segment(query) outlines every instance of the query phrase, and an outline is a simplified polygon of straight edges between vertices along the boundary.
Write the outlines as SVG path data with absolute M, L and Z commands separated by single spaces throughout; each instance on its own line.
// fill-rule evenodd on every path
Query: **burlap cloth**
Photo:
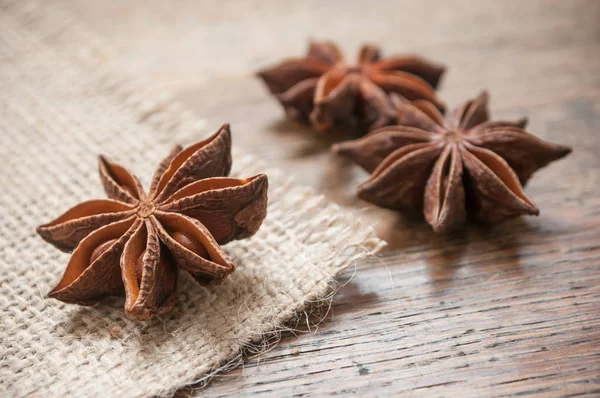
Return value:
M 308 189 L 296 185 L 276 170 L 263 167 L 254 157 L 234 151 L 234 176 L 267 172 L 270 182 L 268 216 L 258 234 L 250 239 L 225 245 L 226 252 L 238 263 L 238 270 L 221 286 L 203 289 L 182 273 L 175 311 L 151 323 L 138 323 L 125 318 L 122 299 L 114 298 L 92 307 L 68 305 L 46 298 L 46 293 L 59 280 L 69 257 L 42 241 L 34 232 L 36 226 L 53 218 L 80 201 L 104 197 L 97 174 L 96 154 L 103 153 L 134 171 L 146 185 L 157 164 L 174 143 L 191 143 L 219 127 L 206 125 L 168 99 L 156 100 L 146 98 L 143 83 L 133 81 L 106 57 L 107 49 L 67 14 L 43 2 L 0 1 L 0 203 L 0 395 L 21 396 L 168 396 L 182 386 L 202 380 L 240 357 L 243 350 L 276 331 L 306 305 L 327 295 L 334 275 L 357 260 L 377 250 L 382 244 L 370 229 Z

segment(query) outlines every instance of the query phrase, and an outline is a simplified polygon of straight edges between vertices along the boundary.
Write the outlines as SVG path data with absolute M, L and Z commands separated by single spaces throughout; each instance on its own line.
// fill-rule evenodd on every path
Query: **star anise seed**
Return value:
M 417 56 L 411 55 L 381 59 L 379 48 L 370 44 L 361 47 L 356 65 L 349 65 L 345 63 L 341 52 L 336 45 L 330 42 L 311 42 L 307 55 L 303 58 L 288 59 L 272 67 L 257 72 L 270 91 L 280 101 L 289 117 L 305 122 L 310 121 L 317 130 L 323 132 L 341 122 L 369 129 L 391 124 L 395 118 L 395 110 L 387 94 L 396 93 L 410 100 L 424 99 L 430 101 L 443 112 L 446 105 L 435 95 L 435 90 L 445 69 L 442 65 L 436 64 Z
M 178 267 L 185 269 L 201 284 L 218 284 L 234 271 L 235 265 L 220 246 L 232 240 L 249 237 L 258 230 L 266 214 L 268 179 L 263 173 L 247 179 L 228 178 L 231 166 L 231 136 L 228 124 L 224 125 L 216 134 L 184 149 L 178 146 L 162 161 L 153 177 L 149 194 L 145 193 L 138 179 L 122 167 L 100 156 L 99 161 L 100 176 L 109 199 L 88 201 L 75 206 L 53 221 L 36 229 L 41 237 L 63 251 L 73 251 L 64 275 L 49 296 L 67 303 L 92 304 L 109 295 L 126 295 L 125 310 L 130 319 L 147 320 L 171 310 L 175 302 Z
M 526 119 L 514 122 L 489 120 L 487 92 L 483 92 L 480 96 L 455 110 L 445 120 L 436 107 L 430 103 L 422 100 L 412 102 L 396 99 L 398 125 L 385 127 L 371 132 L 366 137 L 334 146 L 334 150 L 351 158 L 373 175 L 358 187 L 358 197 L 382 207 L 404 211 L 422 211 L 426 220 L 437 233 L 459 228 L 469 216 L 480 221 L 494 223 L 523 214 L 538 215 L 539 210 L 530 198 L 523 192 L 523 187 L 535 171 L 571 153 L 571 148 L 546 142 L 524 131 Z

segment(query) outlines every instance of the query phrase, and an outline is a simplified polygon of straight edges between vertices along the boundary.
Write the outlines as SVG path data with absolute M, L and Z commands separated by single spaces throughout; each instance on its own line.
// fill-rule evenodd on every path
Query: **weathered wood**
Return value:
M 267 353 L 248 359 L 243 367 L 219 376 L 201 393 L 205 396 L 244 395 L 338 395 L 379 396 L 400 394 L 410 396 L 600 396 L 600 28 L 600 2 L 592 0 L 438 1 L 359 2 L 346 0 L 289 2 L 275 1 L 186 2 L 150 4 L 137 0 L 113 8 L 102 2 L 65 0 L 70 8 L 116 48 L 118 56 L 155 84 L 149 90 L 169 89 L 207 121 L 210 128 L 231 121 L 235 143 L 254 152 L 355 213 L 375 223 L 379 235 L 391 244 L 385 254 L 361 263 L 343 277 L 350 280 L 339 291 L 326 318 L 309 333 L 284 334 L 281 342 Z M 355 50 L 364 39 L 382 43 L 385 52 L 418 52 L 449 65 L 441 93 L 452 107 L 486 87 L 492 95 L 492 113 L 499 118 L 529 117 L 531 131 L 546 139 L 575 147 L 573 155 L 540 171 L 525 190 L 542 210 L 539 218 L 520 218 L 494 227 L 471 226 L 451 236 L 436 236 L 423 221 L 373 207 L 354 198 L 354 187 L 367 176 L 350 163 L 329 153 L 330 138 L 316 137 L 310 130 L 282 120 L 282 111 L 250 73 L 285 56 L 303 53 L 307 37 L 330 38 L 340 41 L 346 50 Z

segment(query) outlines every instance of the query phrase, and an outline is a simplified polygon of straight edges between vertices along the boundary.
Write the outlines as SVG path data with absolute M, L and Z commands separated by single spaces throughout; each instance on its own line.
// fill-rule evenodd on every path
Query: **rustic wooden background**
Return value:
M 265 354 L 249 357 L 242 368 L 220 375 L 203 391 L 184 390 L 181 395 L 320 395 L 495 396 L 600 396 L 600 0 L 421 1 L 224 1 L 204 2 L 63 0 L 67 7 L 97 32 L 134 71 L 150 81 L 149 92 L 169 90 L 206 120 L 207 131 L 226 121 L 232 122 L 235 143 L 259 155 L 376 226 L 379 236 L 390 243 L 384 254 L 358 264 L 339 279 L 342 285 L 329 310 L 311 317 L 312 322 L 322 318 L 318 326 L 293 325 L 298 333 L 284 333 L 280 342 Z M 453 106 L 487 88 L 492 96 L 492 113 L 499 118 L 530 117 L 530 131 L 546 139 L 573 146 L 575 153 L 539 172 L 525 190 L 541 209 L 540 218 L 519 218 L 491 228 L 471 226 L 450 236 L 436 236 L 422 220 L 404 217 L 356 200 L 352 192 L 367 176 L 356 167 L 328 152 L 328 146 L 337 138 L 317 138 L 310 130 L 285 121 L 277 104 L 251 73 L 286 56 L 303 54 L 308 38 L 337 40 L 351 59 L 362 41 L 380 43 L 386 53 L 417 52 L 449 66 L 440 94 Z

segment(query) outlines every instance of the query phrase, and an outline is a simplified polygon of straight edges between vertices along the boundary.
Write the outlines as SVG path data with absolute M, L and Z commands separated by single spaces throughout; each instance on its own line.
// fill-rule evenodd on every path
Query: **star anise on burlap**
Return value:
M 247 179 L 227 178 L 231 165 L 231 137 L 228 125 L 224 125 L 216 134 L 184 149 L 178 146 L 162 161 L 153 177 L 149 193 L 145 193 L 138 179 L 122 167 L 100 156 L 99 163 L 100 176 L 108 199 L 86 201 L 72 208 L 52 222 L 38 227 L 37 231 L 41 237 L 61 250 L 73 252 L 62 279 L 48 295 L 64 302 L 86 305 L 95 303 L 106 296 L 126 294 L 125 311 L 129 317 L 138 320 L 147 320 L 170 311 L 174 304 L 177 279 L 177 267 L 184 269 L 202 284 L 217 284 L 234 271 L 235 265 L 219 246 L 232 240 L 249 237 L 257 231 L 266 215 L 268 179 L 263 173 Z
M 341 51 L 332 42 L 311 42 L 307 54 L 304 58 L 295 58 L 287 59 L 276 65 L 258 72 L 270 91 L 280 102 L 290 117 L 302 121 L 310 121 L 318 131 L 326 131 L 338 123 L 354 125 L 358 127 L 370 129 L 390 124 L 394 121 L 396 114 L 388 94 L 395 93 L 411 100 L 425 99 L 433 103 L 443 112 L 445 105 L 434 93 L 445 68 L 420 57 L 410 55 L 381 59 L 379 48 L 372 45 L 365 45 L 360 50 L 357 63 L 353 65 L 345 64 Z
M 426 220 L 436 232 L 447 231 L 461 226 L 468 217 L 485 222 L 494 223 L 523 214 L 538 215 L 539 210 L 530 198 L 523 192 L 523 187 L 535 171 L 570 153 L 571 148 L 546 142 L 524 131 L 526 120 L 514 122 L 488 120 L 488 95 L 484 92 L 474 100 L 469 101 L 451 113 L 446 120 L 431 103 L 424 101 L 397 101 L 398 125 L 381 128 L 360 139 L 335 145 L 334 150 L 350 157 L 371 174 L 369 179 L 358 187 L 358 197 L 382 207 L 404 211 L 422 211 Z

